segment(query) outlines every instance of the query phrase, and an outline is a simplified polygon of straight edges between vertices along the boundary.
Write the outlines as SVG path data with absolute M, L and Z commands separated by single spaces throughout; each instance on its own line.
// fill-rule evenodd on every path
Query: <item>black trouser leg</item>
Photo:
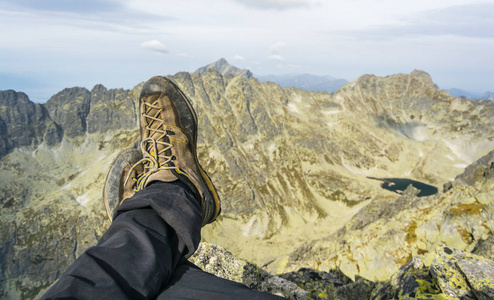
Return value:
M 202 221 L 200 207 L 193 195 L 180 182 L 172 183 L 156 182 L 136 194 L 133 198 L 125 200 L 118 210 L 113 222 L 96 246 L 90 248 L 77 259 L 66 271 L 55 285 L 41 299 L 64 298 L 87 299 L 154 299 L 162 287 L 170 278 L 174 270 L 183 257 L 188 257 L 195 251 L 200 240 L 200 230 Z
M 230 299 L 241 300 L 275 300 L 284 298 L 267 293 L 255 291 L 242 284 L 221 278 L 205 272 L 190 262 L 187 261 L 178 265 L 168 283 L 157 298 L 159 300 L 179 299 L 184 300 L 203 299 L 226 300 Z
M 96 246 L 90 248 L 77 259 L 41 299 L 153 299 L 157 297 L 176 297 L 184 299 L 235 299 L 241 297 L 245 299 L 277 298 L 272 295 L 252 291 L 243 285 L 222 279 L 202 271 L 185 260 L 196 250 L 199 243 L 202 219 L 200 205 L 184 184 L 177 182 L 171 183 L 155 182 L 129 199 L 125 200 L 118 210 L 113 222 Z

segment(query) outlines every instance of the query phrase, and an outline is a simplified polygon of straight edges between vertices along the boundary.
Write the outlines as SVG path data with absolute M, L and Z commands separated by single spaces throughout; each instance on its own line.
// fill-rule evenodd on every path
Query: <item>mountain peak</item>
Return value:
M 375 84 L 375 82 L 386 82 L 390 84 L 398 83 L 402 84 L 404 83 L 408 84 L 413 81 L 416 85 L 412 90 L 419 89 L 426 87 L 433 89 L 438 89 L 437 85 L 433 81 L 431 77 L 427 72 L 419 70 L 415 70 L 408 74 L 404 74 L 402 73 L 390 75 L 383 77 L 372 74 L 366 74 L 361 76 L 355 80 L 352 84 L 355 85 L 360 85 L 367 86 L 371 84 L 376 88 L 382 88 L 384 87 Z
M 224 58 L 220 58 L 216 63 L 217 64 L 226 65 L 224 64 L 229 65 L 228 61 Z
M 246 69 L 241 69 L 234 66 L 228 63 L 228 61 L 224 58 L 222 58 L 217 61 L 208 65 L 202 67 L 193 72 L 193 74 L 203 74 L 207 71 L 211 69 L 215 70 L 219 72 L 224 76 L 231 74 L 235 76 L 244 76 L 248 78 L 253 77 L 252 72 Z

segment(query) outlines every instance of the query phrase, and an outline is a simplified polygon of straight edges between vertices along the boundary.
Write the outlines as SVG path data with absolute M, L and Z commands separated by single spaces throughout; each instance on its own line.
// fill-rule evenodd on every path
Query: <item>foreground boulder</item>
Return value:
M 201 243 L 198 249 L 190 259 L 191 261 L 204 270 L 217 276 L 223 278 L 244 284 L 250 288 L 256 290 L 270 293 L 292 299 L 314 299 L 310 293 L 300 288 L 295 284 L 278 276 L 273 276 L 266 271 L 253 264 L 239 258 L 220 246 L 205 243 Z
M 277 275 L 272 275 L 255 265 L 244 260 L 238 258 L 222 247 L 206 243 L 202 243 L 196 253 L 190 260 L 208 272 L 220 277 L 242 283 L 255 290 L 267 292 L 285 297 L 289 299 L 435 299 L 494 299 L 494 262 L 484 257 L 447 247 L 437 247 L 436 256 L 430 266 L 426 267 L 419 257 L 414 257 L 405 264 L 388 280 L 380 282 L 374 282 L 358 276 L 353 281 L 338 269 L 334 269 L 324 272 L 306 268 L 293 272 Z

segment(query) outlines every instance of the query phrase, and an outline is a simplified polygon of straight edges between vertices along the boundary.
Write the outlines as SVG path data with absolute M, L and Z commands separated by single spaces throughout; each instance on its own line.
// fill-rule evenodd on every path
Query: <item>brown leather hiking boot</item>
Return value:
M 127 177 L 121 185 L 122 193 L 129 195 L 134 193 L 130 187 L 136 192 L 143 189 L 153 181 L 171 182 L 179 180 L 188 186 L 201 204 L 203 221 L 203 225 L 213 222 L 220 213 L 220 200 L 215 188 L 209 177 L 199 164 L 196 151 L 197 133 L 197 118 L 194 110 L 188 99 L 178 87 L 168 79 L 159 75 L 150 79 L 144 84 L 140 96 L 140 126 L 142 159 L 137 162 L 129 169 L 122 168 L 120 178 Z

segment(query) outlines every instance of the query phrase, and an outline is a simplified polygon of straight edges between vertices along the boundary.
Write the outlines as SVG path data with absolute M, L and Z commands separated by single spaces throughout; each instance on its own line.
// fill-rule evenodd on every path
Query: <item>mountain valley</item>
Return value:
M 494 208 L 491 182 L 464 187 L 457 176 L 478 159 L 494 160 L 489 154 L 494 148 L 494 101 L 457 98 L 438 88 L 427 73 L 420 71 L 383 77 L 364 75 L 331 93 L 307 91 L 296 88 L 283 88 L 273 82 L 261 82 L 246 71 L 222 64 L 221 68 L 202 68 L 193 73 L 183 72 L 170 76 L 191 100 L 199 118 L 198 158 L 217 187 L 222 201 L 222 214 L 216 222 L 203 228 L 203 241 L 221 245 L 236 255 L 277 274 L 295 271 L 304 266 L 324 271 L 338 266 L 350 278 L 359 275 L 374 281 L 388 278 L 413 256 L 419 256 L 430 265 L 436 247 L 443 245 L 472 252 L 479 242 L 492 237 Z M 98 240 L 109 225 L 101 198 L 103 183 L 110 164 L 122 149 L 136 147 L 138 139 L 138 97 L 142 82 L 131 90 L 111 89 L 98 84 L 90 91 L 83 88 L 68 88 L 55 95 L 45 104 L 33 104 L 24 93 L 11 91 L 0 91 L 0 173 L 1 183 L 0 244 L 0 295 L 29 300 L 51 284 L 75 258 Z M 426 185 L 431 192 L 421 195 Z

